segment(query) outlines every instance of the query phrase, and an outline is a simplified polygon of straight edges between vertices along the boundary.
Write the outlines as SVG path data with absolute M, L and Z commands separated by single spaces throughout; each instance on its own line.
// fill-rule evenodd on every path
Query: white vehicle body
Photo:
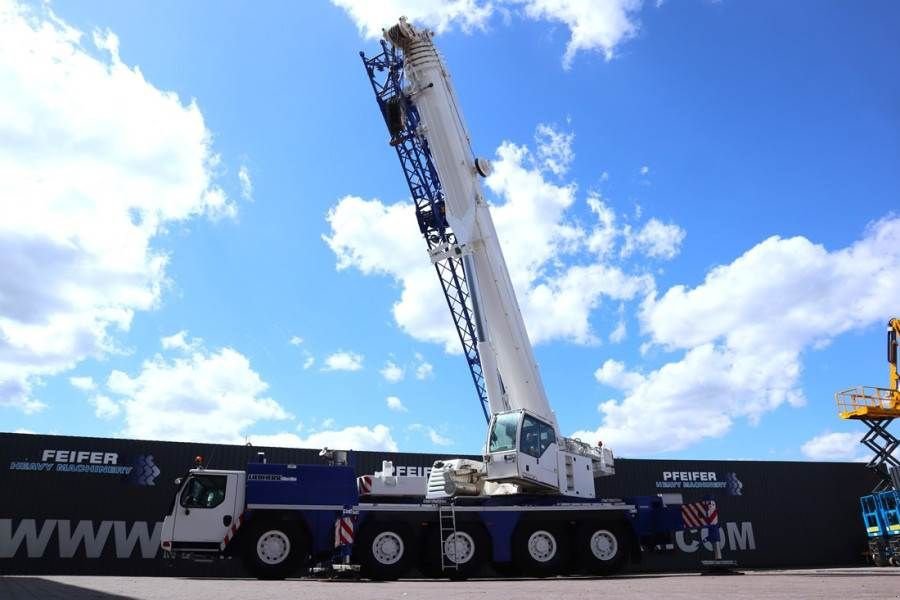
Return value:
M 184 489 L 174 497 L 170 513 L 164 518 L 161 535 L 161 545 L 164 551 L 197 552 L 218 551 L 225 537 L 244 511 L 245 501 L 246 473 L 242 471 L 234 471 L 195 469 L 190 471 L 187 484 L 191 489 Z M 221 479 L 221 485 L 203 487 L 203 480 L 209 478 Z

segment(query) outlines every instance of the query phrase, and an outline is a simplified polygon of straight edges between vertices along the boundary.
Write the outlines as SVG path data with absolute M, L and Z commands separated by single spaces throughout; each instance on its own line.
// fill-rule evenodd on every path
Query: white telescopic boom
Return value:
M 554 413 L 550 408 L 489 209 L 481 190 L 478 174 L 485 175 L 487 162 L 479 160 L 479 170 L 471 150 L 470 140 L 454 93 L 449 74 L 432 41 L 430 32 L 417 30 L 403 20 L 387 33 L 388 40 L 404 52 L 404 68 L 409 84 L 408 93 L 422 120 L 417 133 L 426 139 L 443 189 L 447 221 L 454 233 L 464 257 L 469 287 L 477 304 L 476 310 L 485 339 L 480 339 L 478 346 L 492 414 L 512 409 L 527 409 L 551 423 L 558 430 Z

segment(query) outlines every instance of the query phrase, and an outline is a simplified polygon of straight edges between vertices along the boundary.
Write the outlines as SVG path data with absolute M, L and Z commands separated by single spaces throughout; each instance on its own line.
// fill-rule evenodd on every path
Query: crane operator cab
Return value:
M 522 491 L 543 491 L 590 498 L 595 497 L 594 486 L 596 452 L 586 452 L 587 444 L 559 436 L 555 426 L 524 409 L 496 413 L 492 416 L 484 459 L 487 482 L 517 484 Z M 575 444 L 578 448 L 569 448 Z

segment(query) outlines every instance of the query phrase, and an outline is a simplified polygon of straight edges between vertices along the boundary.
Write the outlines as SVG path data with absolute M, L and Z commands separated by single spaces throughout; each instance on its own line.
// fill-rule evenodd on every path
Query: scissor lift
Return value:
M 887 355 L 889 366 L 890 388 L 860 386 L 840 391 L 835 394 L 840 418 L 848 420 L 856 420 L 862 422 L 869 429 L 860 441 L 875 454 L 866 466 L 878 472 L 880 480 L 873 491 L 878 492 L 892 488 L 890 469 L 900 469 L 900 460 L 894 454 L 900 445 L 900 440 L 888 430 L 891 423 L 900 416 L 900 378 L 897 371 L 898 337 L 900 330 L 900 319 L 894 318 L 889 321 L 887 329 Z

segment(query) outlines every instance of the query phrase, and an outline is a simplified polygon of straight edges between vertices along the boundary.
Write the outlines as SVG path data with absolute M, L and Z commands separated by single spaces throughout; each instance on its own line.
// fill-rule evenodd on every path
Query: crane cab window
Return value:
M 489 439 L 489 452 L 498 452 L 511 451 L 516 449 L 517 432 L 520 413 L 514 412 L 512 413 L 504 413 L 496 415 Z
M 192 475 L 185 485 L 180 498 L 180 505 L 186 508 L 212 508 L 221 504 L 225 500 L 227 477 L 223 475 Z
M 523 420 L 520 443 L 520 451 L 533 457 L 538 458 L 548 449 L 550 445 L 556 442 L 555 433 L 554 429 L 548 424 L 526 415 Z

